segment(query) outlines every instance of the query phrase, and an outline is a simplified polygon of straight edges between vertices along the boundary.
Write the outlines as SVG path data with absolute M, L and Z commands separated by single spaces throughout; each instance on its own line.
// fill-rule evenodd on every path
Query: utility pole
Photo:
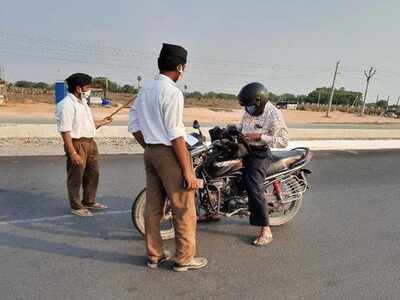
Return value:
M 108 94 L 108 78 L 105 78 L 105 87 L 104 96 L 107 100 L 108 98 L 107 99 Z
M 320 105 L 321 91 L 320 89 L 318 95 L 317 107 L 321 106 Z
M 334 94 L 334 89 L 335 85 L 336 77 L 338 73 L 338 69 L 340 62 L 339 60 L 336 64 L 335 71 L 332 83 L 330 96 L 329 101 L 328 109 L 326 115 L 326 117 L 329 117 L 329 114 L 331 110 L 332 102 Z
M 388 96 L 387 99 L 386 108 L 386 112 L 388 110 L 389 106 L 390 96 Z
M 364 114 L 365 107 L 367 94 L 369 85 L 369 82 L 373 75 L 374 76 L 376 72 L 376 71 L 372 66 L 367 74 L 367 71 L 364 71 L 364 75 L 365 75 L 367 80 L 366 85 L 364 96 L 363 104 L 362 109 L 360 113 L 360 116 L 363 116 Z
M 358 102 L 359 95 L 357 93 L 356 97 L 353 102 L 352 106 L 355 106 Z
M 379 100 L 379 94 L 377 94 L 375 105 L 376 107 Z
M 399 104 L 400 98 L 400 97 L 398 97 L 396 105 L 396 107 L 397 109 Z

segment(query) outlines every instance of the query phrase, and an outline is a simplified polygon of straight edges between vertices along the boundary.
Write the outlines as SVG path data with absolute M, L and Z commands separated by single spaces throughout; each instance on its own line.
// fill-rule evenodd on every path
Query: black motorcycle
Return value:
M 216 127 L 210 130 L 211 144 L 206 146 L 204 137 L 201 131 L 198 121 L 194 121 L 193 128 L 197 129 L 199 133 L 191 133 L 188 140 L 190 144 L 188 147 L 192 156 L 194 169 L 197 177 L 203 184 L 196 192 L 198 215 L 217 216 L 249 216 L 248 201 L 242 174 L 243 168 L 241 157 L 248 151 L 248 147 L 240 131 L 233 126 L 223 129 Z M 271 164 L 264 182 L 264 189 L 269 208 L 269 218 L 271 227 L 285 224 L 292 220 L 300 209 L 305 191 L 309 188 L 306 176 L 312 172 L 304 168 L 311 160 L 312 154 L 308 148 L 296 148 L 289 151 L 273 151 Z M 144 188 L 135 199 L 132 206 L 132 222 L 141 234 L 145 234 L 144 217 L 146 195 Z M 166 198 L 163 217 L 161 221 L 161 235 L 164 240 L 173 239 L 175 234 L 172 219 L 172 211 L 168 200 Z

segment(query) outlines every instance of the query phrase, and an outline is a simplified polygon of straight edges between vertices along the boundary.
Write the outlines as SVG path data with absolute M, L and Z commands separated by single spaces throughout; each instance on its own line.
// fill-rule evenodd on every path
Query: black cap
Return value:
M 83 86 L 92 84 L 92 77 L 86 74 L 82 73 L 76 73 L 71 75 L 64 81 L 66 81 L 69 87 Z
M 178 64 L 186 64 L 187 58 L 187 50 L 180 46 L 171 44 L 163 43 L 163 44 L 162 48 L 160 52 L 159 59 L 165 60 L 169 60 L 178 62 Z

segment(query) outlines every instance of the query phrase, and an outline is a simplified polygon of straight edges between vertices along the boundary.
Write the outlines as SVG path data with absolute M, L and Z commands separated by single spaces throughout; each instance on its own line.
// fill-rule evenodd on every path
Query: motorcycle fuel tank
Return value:
M 231 160 L 220 162 L 214 162 L 210 167 L 208 171 L 209 173 L 212 177 L 216 177 L 225 176 L 240 170 L 244 167 L 243 166 L 242 162 L 239 158 L 235 160 Z

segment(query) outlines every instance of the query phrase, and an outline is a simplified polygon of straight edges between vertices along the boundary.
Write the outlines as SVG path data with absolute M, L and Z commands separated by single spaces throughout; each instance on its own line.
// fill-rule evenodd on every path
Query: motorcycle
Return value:
M 233 217 L 234 216 L 249 216 L 248 200 L 243 178 L 243 166 L 241 156 L 236 154 L 243 150 L 243 136 L 239 130 L 223 129 L 216 127 L 210 131 L 211 143 L 206 145 L 206 140 L 201 131 L 199 123 L 196 119 L 192 127 L 198 131 L 188 135 L 188 148 L 191 154 L 196 177 L 202 182 L 201 186 L 196 192 L 197 214 L 200 215 Z M 270 226 L 277 226 L 285 224 L 292 220 L 298 213 L 302 204 L 304 194 L 310 187 L 307 181 L 307 176 L 313 172 L 305 167 L 312 160 L 312 152 L 307 148 L 296 148 L 289 151 L 271 151 L 272 161 L 268 169 L 264 184 L 265 197 L 268 204 Z M 145 232 L 144 219 L 145 213 L 146 193 L 144 188 L 134 200 L 131 213 L 133 224 L 143 236 Z M 163 216 L 161 220 L 161 236 L 163 240 L 173 239 L 175 235 L 173 224 L 172 208 L 166 198 Z

